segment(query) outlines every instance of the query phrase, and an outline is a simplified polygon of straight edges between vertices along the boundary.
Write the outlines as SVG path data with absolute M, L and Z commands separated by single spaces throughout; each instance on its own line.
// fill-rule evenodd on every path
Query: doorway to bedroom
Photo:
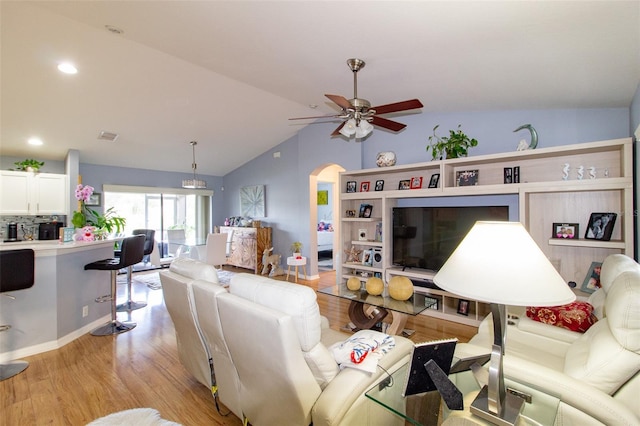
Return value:
M 335 270 L 335 265 L 339 264 L 341 251 L 338 247 L 338 235 L 340 226 L 338 209 L 339 203 L 339 173 L 345 169 L 336 164 L 326 164 L 317 168 L 310 176 L 311 194 L 310 207 L 312 224 L 310 239 L 311 244 L 310 251 L 312 271 L 317 264 L 317 272 L 330 271 Z

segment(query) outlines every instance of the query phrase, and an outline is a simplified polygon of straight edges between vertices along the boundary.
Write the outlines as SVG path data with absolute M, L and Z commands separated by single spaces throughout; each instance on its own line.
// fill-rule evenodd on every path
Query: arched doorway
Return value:
M 339 204 L 339 173 L 346 169 L 336 164 L 324 164 L 311 172 L 309 182 L 309 209 L 310 213 L 309 238 L 310 245 L 309 250 L 309 272 L 312 277 L 318 277 L 319 271 L 333 269 L 340 261 L 342 252 L 338 248 L 340 225 L 339 219 L 340 215 L 338 210 Z

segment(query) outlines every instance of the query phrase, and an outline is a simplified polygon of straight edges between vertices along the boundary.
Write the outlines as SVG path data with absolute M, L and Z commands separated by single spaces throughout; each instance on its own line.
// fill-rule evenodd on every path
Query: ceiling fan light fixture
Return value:
M 357 125 L 355 119 L 351 118 L 345 124 L 340 130 L 339 133 L 348 138 L 355 134 L 356 133 Z
M 363 138 L 370 134 L 371 133 L 373 129 L 373 125 L 372 125 L 366 120 L 361 120 L 359 124 L 356 128 L 355 133 L 356 138 Z
M 205 181 L 197 178 L 196 174 L 197 166 L 195 159 L 195 145 L 197 145 L 197 141 L 191 141 L 190 143 L 192 147 L 193 160 L 192 165 L 193 175 L 193 179 L 186 179 L 182 180 L 182 187 L 186 189 L 206 189 L 207 187 Z

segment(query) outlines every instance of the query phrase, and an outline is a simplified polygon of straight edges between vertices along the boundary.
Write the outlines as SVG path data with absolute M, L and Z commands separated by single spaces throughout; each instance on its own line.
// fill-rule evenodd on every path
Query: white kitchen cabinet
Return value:
M 12 171 L 0 171 L 0 214 L 7 215 L 46 215 L 55 214 L 62 215 L 68 213 L 68 180 L 66 175 L 61 174 L 39 173 Z

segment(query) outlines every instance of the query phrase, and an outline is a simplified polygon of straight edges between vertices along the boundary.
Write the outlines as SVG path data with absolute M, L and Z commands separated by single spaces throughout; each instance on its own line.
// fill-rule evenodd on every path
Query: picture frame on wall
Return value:
M 414 177 L 411 179 L 410 188 L 411 189 L 419 189 L 422 187 L 422 183 L 423 179 L 420 175 L 420 177 Z
M 456 172 L 456 186 L 460 187 L 463 186 L 474 186 L 478 185 L 479 170 L 467 170 L 465 171 L 460 171 Z
M 377 191 L 382 191 L 384 187 L 384 180 L 376 180 L 374 190 Z
M 398 189 L 401 190 L 406 190 L 410 189 L 410 180 L 408 179 L 404 180 L 400 180 L 399 182 Z
M 349 193 L 355 193 L 356 191 L 356 182 L 354 181 L 347 181 L 346 186 L 346 192 Z
M 600 275 L 602 263 L 600 262 L 592 262 L 590 267 L 585 278 L 581 287 L 581 290 L 588 293 L 592 293 L 601 287 L 600 279 Z
M 86 207 L 87 206 L 101 206 L 102 204 L 101 199 L 102 201 L 101 193 L 98 193 L 94 192 L 85 202 Z
M 363 181 L 365 182 L 361 182 L 360 187 L 360 192 L 368 192 L 370 188 L 370 182 L 368 181 Z
M 585 235 L 585 239 L 590 239 L 606 241 L 610 240 L 617 216 L 616 213 L 609 212 L 607 213 L 591 213 L 589 221 Z
M 579 239 L 579 223 L 553 223 L 552 238 L 561 239 Z
M 440 177 L 440 173 L 436 173 L 431 176 L 428 188 L 438 188 L 439 181 Z

